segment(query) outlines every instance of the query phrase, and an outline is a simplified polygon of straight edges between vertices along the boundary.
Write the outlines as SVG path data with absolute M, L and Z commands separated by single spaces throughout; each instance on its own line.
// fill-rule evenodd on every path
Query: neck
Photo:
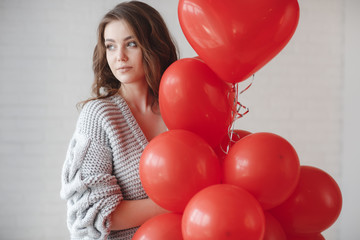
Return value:
M 148 107 L 151 107 L 153 99 L 149 93 L 147 84 L 145 81 L 145 84 L 122 84 L 119 90 L 119 94 L 123 97 L 129 106 L 133 111 L 144 112 L 145 112 Z

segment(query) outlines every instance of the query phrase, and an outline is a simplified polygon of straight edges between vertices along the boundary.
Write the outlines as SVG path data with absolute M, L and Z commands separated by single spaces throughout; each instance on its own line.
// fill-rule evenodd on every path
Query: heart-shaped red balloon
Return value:
M 179 0 L 178 15 L 180 24 L 186 38 L 197 53 L 221 79 L 230 83 L 237 83 L 247 79 L 272 59 L 284 48 L 295 32 L 299 18 L 299 6 L 297 0 Z

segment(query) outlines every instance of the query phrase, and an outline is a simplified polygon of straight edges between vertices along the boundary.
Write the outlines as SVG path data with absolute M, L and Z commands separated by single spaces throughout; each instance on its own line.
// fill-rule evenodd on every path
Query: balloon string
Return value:
M 228 153 L 232 144 L 236 142 L 233 139 L 234 134 L 237 134 L 238 138 L 240 136 L 234 131 L 235 125 L 235 121 L 243 117 L 248 113 L 249 113 L 249 108 L 239 102 L 239 95 L 243 94 L 246 90 L 248 90 L 253 83 L 255 75 L 252 75 L 252 78 L 250 79 L 250 83 L 242 90 L 239 93 L 239 83 L 237 83 L 233 84 L 232 89 L 233 90 L 231 90 L 234 95 L 234 99 L 232 111 L 232 118 L 231 123 L 229 126 L 228 133 L 229 141 L 227 145 L 225 150 L 221 144 L 220 146 L 221 150 L 226 154 Z
M 239 96 L 249 89 L 252 84 L 253 84 L 254 78 L 255 75 L 254 74 L 250 80 L 250 83 L 242 90 L 239 93 L 239 83 L 233 84 L 232 91 L 234 94 L 233 112 L 233 116 L 232 120 L 231 125 L 234 125 L 235 121 L 243 117 L 248 113 L 249 113 L 249 108 L 244 105 L 241 104 L 239 100 Z

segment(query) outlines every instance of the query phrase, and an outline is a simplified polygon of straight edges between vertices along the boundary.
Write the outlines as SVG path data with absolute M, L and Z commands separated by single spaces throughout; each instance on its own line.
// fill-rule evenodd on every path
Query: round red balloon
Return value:
M 233 145 L 223 163 L 224 177 L 224 183 L 233 184 L 242 187 L 254 195 L 261 204 L 264 209 L 269 209 L 279 205 L 287 199 L 294 190 L 298 182 L 300 165 L 297 153 L 290 143 L 283 138 L 275 134 L 262 132 L 264 133 L 253 133 L 241 139 Z
M 184 240 L 205 240 L 210 239 L 233 240 L 245 239 L 248 240 L 261 240 L 264 234 L 265 226 L 264 214 L 260 205 L 253 196 L 243 189 L 232 185 L 220 184 L 208 187 L 197 193 L 189 202 L 185 209 L 182 221 L 182 231 Z
M 226 0 L 213 0 L 210 2 L 202 0 L 180 0 L 178 7 L 179 22 L 186 38 L 197 53 L 223 80 L 232 83 L 237 83 L 246 79 L 257 71 L 279 53 L 286 45 L 291 38 L 295 31 L 299 20 L 299 6 L 297 0 L 244 0 L 240 1 Z
M 276 218 L 272 216 L 269 212 L 266 211 L 264 212 L 265 216 L 265 232 L 263 240 L 287 240 L 287 237 L 281 225 Z
M 182 129 L 194 132 L 205 139 L 212 147 L 216 147 L 227 132 L 232 120 L 232 110 L 234 102 L 234 95 L 230 85 L 222 81 L 201 59 L 193 58 L 185 58 L 177 61 L 170 65 L 163 75 L 161 80 L 159 92 L 159 103 L 162 116 L 166 126 L 170 129 Z
M 280 221 L 286 233 L 293 234 L 306 234 L 319 233 L 330 227 L 335 222 L 339 215 L 342 207 L 342 196 L 339 187 L 333 178 L 328 174 L 322 170 L 311 166 L 301 166 L 299 182 L 295 190 L 287 200 L 279 206 L 271 210 L 271 213 Z
M 168 213 L 166 214 L 159 215 L 152 218 L 147 221 L 142 225 L 140 227 L 133 236 L 132 240 L 183 240 L 182 236 L 181 227 L 182 215 L 174 213 Z
M 213 150 L 207 142 L 197 135 L 191 132 L 184 130 L 171 130 L 155 137 L 146 147 L 141 157 L 139 168 L 140 178 L 144 188 L 149 197 L 160 206 L 171 211 L 178 212 L 182 212 L 190 199 L 194 195 L 200 190 L 208 186 L 219 183 L 221 173 L 219 160 Z

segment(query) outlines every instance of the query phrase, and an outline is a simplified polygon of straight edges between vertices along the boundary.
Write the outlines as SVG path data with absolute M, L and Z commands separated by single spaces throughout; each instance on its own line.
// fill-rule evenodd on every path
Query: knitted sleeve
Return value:
M 106 239 L 110 232 L 110 215 L 115 209 L 122 199 L 121 191 L 116 178 L 113 174 L 112 153 L 111 148 L 105 144 L 102 140 L 106 139 L 105 133 L 101 128 L 101 116 L 96 111 L 94 103 L 84 108 L 80 115 L 76 130 L 70 142 L 62 172 L 62 182 L 61 197 L 67 200 L 67 223 L 72 238 L 81 239 Z

